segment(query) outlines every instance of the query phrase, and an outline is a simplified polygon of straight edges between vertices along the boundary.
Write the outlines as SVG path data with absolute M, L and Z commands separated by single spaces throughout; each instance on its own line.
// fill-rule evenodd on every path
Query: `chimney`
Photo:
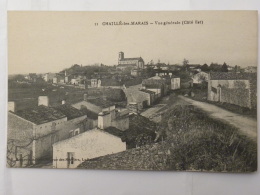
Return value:
M 15 112 L 15 102 L 14 101 L 10 101 L 9 103 L 8 101 L 8 111 Z
M 111 117 L 111 113 L 107 111 L 103 111 L 105 112 L 100 112 L 98 115 L 98 128 L 100 129 L 104 129 L 102 130 L 106 129 L 106 128 L 111 126 L 111 121 L 112 121 Z
M 48 96 L 39 96 L 38 99 L 38 106 L 42 105 L 47 106 L 49 106 L 49 100 Z
M 86 101 L 87 101 L 88 94 L 84 94 L 83 98 L 85 102 Z
M 66 102 L 65 100 L 62 100 L 62 105 L 67 103 Z

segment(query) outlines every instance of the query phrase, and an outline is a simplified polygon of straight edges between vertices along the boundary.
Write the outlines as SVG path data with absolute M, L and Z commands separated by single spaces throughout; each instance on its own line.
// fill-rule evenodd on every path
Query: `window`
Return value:
M 79 128 L 75 130 L 74 131 L 74 135 L 78 135 L 79 133 Z

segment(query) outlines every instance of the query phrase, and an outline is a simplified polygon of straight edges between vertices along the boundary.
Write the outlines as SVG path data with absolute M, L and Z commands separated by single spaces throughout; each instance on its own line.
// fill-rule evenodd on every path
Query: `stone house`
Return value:
M 29 166 L 36 163 L 52 159 L 52 144 L 60 140 L 66 139 L 71 136 L 78 134 L 84 131 L 84 122 L 86 119 L 86 115 L 80 111 L 70 106 L 66 105 L 59 106 L 55 108 L 44 105 L 40 105 L 36 107 L 15 112 L 9 111 L 8 114 L 8 151 L 9 161 L 16 161 L 12 166 Z
M 65 83 L 65 77 L 63 75 L 57 74 L 56 75 L 53 79 L 53 83 L 56 84 L 60 83 L 63 84 Z
M 231 104 L 237 105 L 242 107 L 246 107 L 252 109 L 256 109 L 257 105 L 257 77 L 256 73 L 240 73 L 230 72 L 232 73 L 226 72 L 213 72 L 209 74 L 208 89 L 208 100 L 213 101 L 230 103 Z
M 53 144 L 53 155 L 54 159 L 53 164 L 54 168 L 76 168 L 80 163 L 86 159 L 90 159 L 109 154 L 120 152 L 126 150 L 126 143 L 122 141 L 123 132 L 129 129 L 129 113 L 127 109 L 119 109 L 121 110 L 103 111 L 98 114 L 98 125 L 94 128 L 83 133 L 72 137 L 63 141 Z M 65 160 L 58 160 L 63 159 Z
M 43 75 L 43 77 L 44 81 L 49 82 L 51 81 L 52 82 L 54 77 L 57 75 L 54 73 L 47 73 Z
M 126 93 L 127 101 L 127 105 L 134 103 L 136 103 L 138 106 L 138 110 L 141 110 L 146 107 L 153 105 L 156 99 L 156 93 L 150 90 L 140 88 L 140 89 L 134 87 L 130 87 L 125 89 L 124 88 L 125 95 Z
M 162 97 L 168 94 L 169 91 L 171 86 L 171 81 L 169 76 L 155 76 L 148 79 L 143 80 L 142 83 L 142 87 L 147 90 L 155 92 L 157 97 Z
M 101 80 L 99 79 L 91 79 L 90 83 L 90 87 L 94 88 L 98 88 L 101 87 Z
M 53 166 L 55 168 L 76 168 L 78 165 L 86 160 L 91 159 L 98 157 L 116 153 L 121 152 L 126 150 L 126 143 L 121 140 L 122 132 L 115 128 L 107 128 L 103 130 L 96 128 L 73 137 L 53 144 L 53 159 L 54 157 Z

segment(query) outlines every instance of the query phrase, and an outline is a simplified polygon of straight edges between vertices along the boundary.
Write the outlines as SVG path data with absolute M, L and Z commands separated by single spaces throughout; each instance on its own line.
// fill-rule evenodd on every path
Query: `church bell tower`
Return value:
M 124 59 L 124 53 L 123 52 L 119 52 L 119 61 Z

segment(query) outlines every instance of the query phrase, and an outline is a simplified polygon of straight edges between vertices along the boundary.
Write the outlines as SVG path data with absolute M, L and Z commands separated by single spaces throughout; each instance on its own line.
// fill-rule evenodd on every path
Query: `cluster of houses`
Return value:
M 28 167 L 43 163 L 53 161 L 52 168 L 76 168 L 79 164 L 88 159 L 124 151 L 130 148 L 136 147 L 135 141 L 137 137 L 145 133 L 147 134 L 147 129 L 143 128 L 136 130 L 141 127 L 136 127 L 139 121 L 144 121 L 140 115 L 129 113 L 128 108 L 117 108 L 114 102 L 107 100 L 106 97 L 95 97 L 84 94 L 82 101 L 72 104 L 68 104 L 63 100 L 60 105 L 52 106 L 49 105 L 49 98 L 46 96 L 39 96 L 38 101 L 38 106 L 28 109 L 20 110 L 16 110 L 15 102 L 8 102 L 8 158 L 9 166 L 20 167 Z M 155 135 L 155 128 L 150 128 L 149 134 Z
M 152 77 L 142 80 L 139 85 L 126 86 L 116 80 L 101 78 L 92 78 L 89 83 L 84 82 L 86 78 L 80 75 L 67 75 L 66 71 L 61 74 L 48 73 L 43 75 L 43 79 L 54 84 L 61 84 L 76 85 L 95 89 L 104 88 L 119 88 L 125 93 L 127 106 L 124 108 L 116 106 L 116 103 L 109 100 L 105 97 L 84 94 L 82 101 L 72 104 L 68 104 L 63 100 L 60 105 L 50 106 L 48 96 L 39 96 L 38 101 L 38 106 L 29 109 L 21 110 L 16 110 L 15 102 L 8 102 L 8 144 L 7 155 L 9 166 L 23 167 L 32 166 L 45 161 L 52 161 L 52 168 L 75 168 L 84 161 L 102 156 L 125 151 L 138 145 L 136 141 L 141 135 L 145 134 L 154 139 L 156 129 L 149 119 L 143 118 L 139 114 L 143 109 L 154 105 L 163 97 L 167 95 L 170 91 L 182 88 L 181 79 L 168 69 L 167 65 L 160 65 L 164 69 L 153 66 L 156 71 L 156 75 Z M 254 73 L 255 68 L 249 68 L 247 73 L 227 72 L 204 72 L 196 65 L 189 67 L 191 80 L 189 87 L 206 83 L 208 87 L 208 100 L 213 101 L 224 102 L 250 108 L 256 108 L 256 73 Z M 122 70 L 130 69 L 132 76 L 140 76 L 145 68 L 144 61 L 141 57 L 137 58 L 125 58 L 123 52 L 119 52 L 118 69 Z M 31 74 L 27 79 L 35 79 L 37 75 Z M 147 124 L 140 124 L 145 120 Z
M 144 108 L 146 108 L 155 104 L 161 98 L 168 94 L 170 90 L 173 90 L 180 89 L 180 78 L 172 75 L 163 75 L 161 76 L 157 75 L 148 79 L 144 79 L 140 85 L 131 86 L 127 88 L 124 89 L 127 99 L 127 104 L 130 110 L 134 112 L 138 112 L 142 110 Z
M 126 150 L 126 143 L 122 141 L 121 137 L 124 130 L 129 130 L 129 113 L 127 109 L 117 109 L 113 103 L 106 100 L 96 99 L 88 99 L 85 93 L 83 101 L 70 105 L 63 101 L 62 104 L 54 107 L 49 106 L 49 100 L 47 96 L 40 96 L 38 100 L 38 106 L 34 108 L 17 111 L 15 109 L 15 102 L 8 102 L 8 141 L 9 149 L 8 157 L 10 161 L 15 161 L 15 166 L 29 166 L 40 163 L 45 160 L 53 160 L 53 167 L 58 168 L 74 168 L 84 159 L 89 159 Z

